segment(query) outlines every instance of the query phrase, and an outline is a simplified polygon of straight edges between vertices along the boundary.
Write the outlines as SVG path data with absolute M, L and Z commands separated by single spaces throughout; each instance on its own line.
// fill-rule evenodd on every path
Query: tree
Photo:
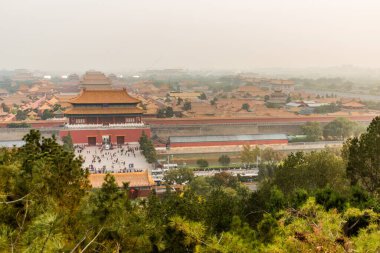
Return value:
M 345 118 L 338 118 L 333 121 L 329 122 L 324 128 L 323 130 L 323 134 L 324 138 L 331 137 L 339 139 L 343 139 L 352 136 L 356 127 L 357 127 L 357 123 L 349 120 Z
M 42 116 L 41 117 L 42 120 L 47 120 L 45 119 L 53 118 L 54 116 L 53 112 L 51 110 L 45 109 L 43 112 Z
M 331 113 L 335 112 L 340 111 L 340 106 L 334 103 L 332 103 L 328 105 L 323 105 L 314 109 L 315 114 L 316 113 L 321 113 L 319 114 L 326 113 Z
M 286 194 L 290 194 L 297 189 L 303 189 L 312 191 L 317 189 L 326 187 L 327 185 L 331 185 L 334 190 L 341 191 L 347 186 L 345 175 L 345 171 L 344 162 L 342 158 L 335 155 L 327 150 L 323 150 L 323 151 L 307 153 L 299 152 L 289 155 L 278 167 L 275 172 L 274 183 L 276 185 Z
M 188 168 L 180 168 L 178 169 L 173 169 L 169 170 L 165 173 L 164 180 L 169 184 L 180 184 L 187 183 L 191 182 L 194 178 L 194 174 L 192 169 Z
M 27 117 L 27 113 L 26 111 L 18 110 L 17 111 L 16 116 L 16 120 L 21 121 L 26 119 Z
M 7 124 L 7 128 L 30 128 L 31 126 L 32 125 L 24 122 L 21 123 L 11 123 Z
M 196 162 L 199 167 L 204 168 L 209 166 L 208 161 L 204 159 L 198 159 Z
M 368 130 L 359 137 L 355 137 L 346 143 L 348 149 L 347 160 L 347 173 L 352 185 L 359 184 L 371 193 L 380 193 L 380 121 L 380 117 L 375 117 L 372 121 L 367 129 Z
M 229 188 L 218 187 L 213 189 L 207 197 L 206 207 L 207 211 L 205 222 L 215 233 L 220 233 L 223 231 L 229 231 L 231 223 L 234 216 L 237 215 L 241 207 L 239 200 L 236 196 L 236 191 Z
M 9 105 L 8 107 L 5 103 L 2 103 L 1 106 L 4 112 L 5 112 L 9 113 L 10 111 Z
M 209 181 L 212 186 L 220 187 L 224 187 L 237 188 L 238 184 L 238 178 L 229 173 L 225 172 L 219 172 L 221 173 L 216 173 L 213 177 L 209 178 Z
M 176 103 L 177 106 L 182 104 L 183 100 L 181 97 L 178 97 L 177 100 L 177 105 Z
M 249 111 L 250 107 L 248 103 L 244 103 L 243 105 L 242 103 L 241 109 L 248 111 Z
M 188 221 L 188 220 L 178 216 L 173 216 L 175 217 L 171 217 L 168 225 L 165 231 L 165 236 L 168 243 L 167 247 L 165 252 L 196 252 L 197 245 L 199 247 L 204 240 L 206 228 L 202 223 L 198 222 Z
M 253 150 L 250 145 L 245 145 L 243 146 L 243 150 L 240 154 L 241 162 L 244 164 L 249 165 L 253 164 L 258 161 L 257 160 L 260 154 L 260 150 L 257 145 Z
M 166 118 L 172 118 L 174 116 L 174 112 L 172 107 L 167 107 L 165 113 Z
M 0 225 L 1 237 L 0 250 L 6 252 L 23 252 L 28 251 L 37 252 L 54 252 L 63 251 L 64 246 L 68 246 L 69 237 L 73 238 L 71 233 L 74 229 L 80 204 L 89 189 L 87 172 L 81 168 L 82 160 L 75 157 L 74 153 L 65 149 L 57 143 L 55 137 L 49 138 L 43 138 L 38 130 L 31 130 L 23 139 L 25 144 L 17 149 L 4 149 L 0 151 L 0 190 L 1 194 L 0 213 L 1 220 Z
M 110 216 L 112 216 L 111 213 L 116 212 L 120 212 L 122 207 L 119 205 L 118 201 L 122 199 L 128 203 L 125 204 L 129 205 L 128 199 L 125 192 L 121 191 L 116 183 L 114 175 L 108 174 L 104 177 L 104 181 L 100 190 L 95 193 L 92 197 L 91 201 L 94 206 L 92 210 L 91 216 L 97 220 L 101 223 L 105 221 Z
M 281 156 L 279 152 L 274 151 L 273 148 L 269 147 L 266 147 L 266 148 L 260 151 L 260 157 L 262 161 L 267 162 L 277 162 L 281 160 Z
M 62 108 L 61 104 L 54 104 L 53 109 L 54 113 L 55 112 L 59 110 L 62 110 Z
M 157 110 L 157 117 L 160 118 L 170 118 L 174 116 L 174 112 L 172 107 L 167 107 L 165 108 L 161 108 Z
M 191 110 L 191 102 L 190 101 L 186 101 L 183 105 L 183 110 L 187 111 L 190 110 Z
M 216 98 L 218 97 L 214 97 L 210 102 L 211 105 L 215 105 L 218 99 Z
M 221 165 L 225 166 L 229 165 L 231 160 L 229 156 L 227 155 L 221 155 L 218 160 L 218 161 Z
M 23 173 L 20 182 L 24 182 L 22 188 L 35 194 L 41 194 L 39 197 L 46 195 L 56 199 L 63 206 L 70 206 L 70 203 L 77 203 L 83 195 L 88 186 L 87 176 L 87 172 L 81 169 L 82 161 L 80 158 L 76 158 L 72 150 L 67 150 L 58 144 L 54 136 L 51 138 L 43 138 L 38 130 L 32 130 L 22 139 L 26 142 L 18 151 L 21 161 Z
M 157 118 L 165 118 L 166 116 L 165 109 L 164 108 L 160 108 L 158 109 L 157 110 Z
M 145 157 L 148 163 L 153 163 L 157 161 L 157 154 L 152 141 L 148 137 L 143 130 L 141 137 L 139 139 L 139 144 L 142 151 L 142 153 Z
M 74 147 L 72 138 L 70 133 L 69 131 L 68 135 L 62 137 L 63 146 L 66 150 L 70 151 L 74 151 Z
M 307 136 L 307 140 L 311 141 L 315 141 L 319 140 L 322 135 L 322 129 L 319 122 L 307 122 L 306 124 L 301 127 L 303 134 Z
M 200 100 L 207 100 L 207 97 L 205 93 L 203 91 L 202 93 L 199 97 Z

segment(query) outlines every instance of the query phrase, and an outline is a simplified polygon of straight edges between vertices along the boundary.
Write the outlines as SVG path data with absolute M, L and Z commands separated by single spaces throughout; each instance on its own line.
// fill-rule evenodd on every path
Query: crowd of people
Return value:
M 76 155 L 81 156 L 84 160 L 83 167 L 89 169 L 90 173 L 116 173 L 139 172 L 149 168 L 149 164 L 145 161 L 145 157 L 143 156 L 140 148 L 138 144 L 127 144 L 125 145 L 114 145 L 116 146 L 108 145 L 95 146 L 77 145 L 75 147 L 75 151 Z

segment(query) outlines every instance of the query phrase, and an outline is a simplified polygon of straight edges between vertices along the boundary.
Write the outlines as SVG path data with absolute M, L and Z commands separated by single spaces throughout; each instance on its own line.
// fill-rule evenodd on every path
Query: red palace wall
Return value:
M 231 141 L 211 142 L 200 142 L 176 143 L 172 143 L 171 142 L 170 147 L 192 147 L 211 146 L 217 146 L 236 145 L 255 145 L 274 144 L 287 144 L 289 140 L 255 140 L 253 141 Z
M 215 124 L 248 123 L 293 123 L 300 122 L 298 123 L 315 122 L 329 122 L 340 117 L 334 116 L 295 116 L 293 117 L 265 117 L 243 118 L 181 118 L 174 118 L 176 119 L 168 118 L 145 118 L 144 122 L 151 125 L 182 125 L 205 124 Z M 363 121 L 370 122 L 376 116 L 372 115 L 363 115 L 361 116 L 342 116 L 353 121 Z
M 139 128 L 137 129 L 99 129 L 91 130 L 87 129 L 61 130 L 58 135 L 62 138 L 70 133 L 74 144 L 88 144 L 88 137 L 96 137 L 96 141 L 97 145 L 102 144 L 102 136 L 107 135 L 111 136 L 111 142 L 116 145 L 117 136 L 124 136 L 124 143 L 131 142 L 137 142 L 144 131 L 149 138 L 151 134 L 150 128 Z

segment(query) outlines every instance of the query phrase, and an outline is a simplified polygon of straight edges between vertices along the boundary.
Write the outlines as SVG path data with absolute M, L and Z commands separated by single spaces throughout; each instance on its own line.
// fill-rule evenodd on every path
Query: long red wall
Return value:
M 16 121 L 4 122 L 0 122 L 0 128 L 6 128 L 8 124 L 13 123 L 25 123 L 30 124 L 32 128 L 40 128 L 57 127 L 61 127 L 65 125 L 66 121 L 64 120 L 36 120 L 34 121 Z
M 149 124 L 162 125 L 177 125 L 208 124 L 217 124 L 240 123 L 275 123 L 304 122 L 329 122 L 340 117 L 334 116 L 296 116 L 294 117 L 266 117 L 244 118 L 183 118 L 169 119 L 149 118 L 145 118 L 144 121 Z M 353 116 L 343 117 L 349 119 L 353 121 L 367 121 L 369 122 L 376 116 L 369 115 L 365 116 Z
M 176 143 L 172 143 L 171 142 L 170 147 L 191 147 L 210 146 L 216 146 L 237 145 L 253 145 L 274 144 L 287 144 L 289 140 L 253 140 L 251 141 L 230 141 L 210 142 L 192 142 Z
M 62 138 L 70 133 L 74 144 L 88 144 L 88 137 L 96 137 L 97 144 L 100 145 L 102 142 L 102 135 L 111 135 L 111 142 L 116 145 L 117 136 L 124 136 L 125 142 L 137 142 L 144 131 L 149 138 L 151 136 L 151 132 L 149 128 L 139 128 L 137 129 L 106 129 L 92 130 L 82 129 L 84 130 L 79 129 L 71 130 L 61 130 L 58 135 Z
M 174 125 L 178 124 L 181 125 L 204 124 L 217 124 L 240 123 L 275 123 L 304 122 L 329 122 L 339 117 L 337 116 L 295 116 L 293 117 L 265 117 L 243 118 L 175 118 L 171 119 L 149 118 L 144 118 L 143 120 L 145 123 L 158 125 Z M 62 126 L 67 122 L 64 120 L 39 120 L 37 121 L 26 121 L 26 123 L 31 124 L 31 126 L 35 128 L 48 127 L 58 127 Z M 367 115 L 361 116 L 352 116 L 344 117 L 351 120 L 356 121 L 366 121 L 370 122 L 375 116 Z M 11 122 L 0 122 L 0 128 L 5 128 L 10 123 L 22 123 L 19 121 L 13 121 Z

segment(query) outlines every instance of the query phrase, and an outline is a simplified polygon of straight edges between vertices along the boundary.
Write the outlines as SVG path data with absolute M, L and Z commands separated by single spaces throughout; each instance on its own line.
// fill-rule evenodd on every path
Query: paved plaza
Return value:
M 111 149 L 107 150 L 103 147 L 97 146 L 75 146 L 75 154 L 82 157 L 84 159 L 83 168 L 88 168 L 91 173 L 105 173 L 109 172 L 111 173 L 134 172 L 143 171 L 147 169 L 150 170 L 152 167 L 146 160 L 141 151 L 138 144 L 126 144 L 128 145 L 115 146 Z

